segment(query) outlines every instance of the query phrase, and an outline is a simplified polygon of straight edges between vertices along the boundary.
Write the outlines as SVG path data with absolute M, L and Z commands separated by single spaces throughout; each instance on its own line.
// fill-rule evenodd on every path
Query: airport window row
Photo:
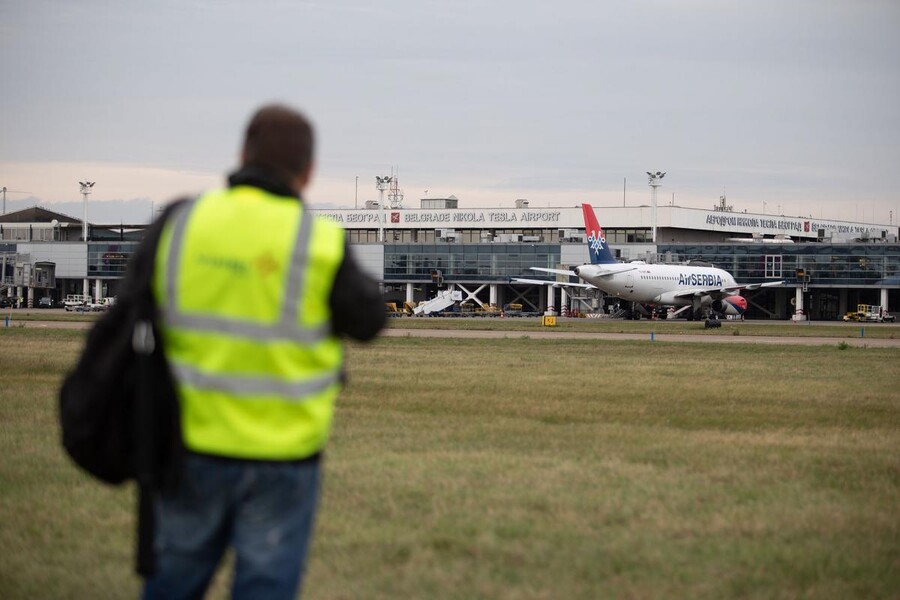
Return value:
M 900 285 L 900 244 L 855 245 L 803 243 L 778 245 L 720 244 L 659 244 L 657 262 L 676 264 L 692 260 L 713 264 L 732 273 L 739 282 L 760 282 L 773 279 L 793 279 L 796 269 L 803 269 L 813 285 Z M 389 244 L 384 246 L 384 281 L 412 281 L 429 279 L 433 270 L 440 270 L 446 281 L 500 281 L 512 277 L 542 278 L 531 267 L 556 268 L 559 264 L 563 245 L 518 243 L 504 244 L 432 244 Z M 119 278 L 123 276 L 129 259 L 137 246 L 136 242 L 101 243 L 92 242 L 88 244 L 87 270 L 90 277 Z M 14 252 L 14 244 L 8 250 Z

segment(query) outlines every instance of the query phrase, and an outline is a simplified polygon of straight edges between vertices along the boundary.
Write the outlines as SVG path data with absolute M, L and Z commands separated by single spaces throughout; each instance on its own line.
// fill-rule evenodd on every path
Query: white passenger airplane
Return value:
M 609 248 L 591 205 L 582 204 L 591 263 L 577 267 L 572 271 L 533 267 L 537 271 L 578 277 L 586 283 L 559 283 L 555 285 L 601 289 L 607 295 L 620 298 L 639 305 L 670 306 L 692 307 L 688 318 L 700 318 L 703 309 L 710 309 L 717 313 L 727 315 L 742 315 L 747 308 L 747 301 L 738 291 L 782 286 L 785 281 L 738 285 L 732 275 L 719 268 L 684 265 L 668 265 L 650 264 L 640 261 L 621 263 L 616 261 Z M 511 282 L 548 285 L 547 281 L 513 278 Z

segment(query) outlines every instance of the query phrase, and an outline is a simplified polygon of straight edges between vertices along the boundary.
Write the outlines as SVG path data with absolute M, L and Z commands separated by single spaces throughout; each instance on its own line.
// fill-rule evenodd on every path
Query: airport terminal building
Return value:
M 459 290 L 463 307 L 522 305 L 525 311 L 539 313 L 551 309 L 586 313 L 609 312 L 611 301 L 595 290 L 572 292 L 551 285 L 558 276 L 532 271 L 531 267 L 570 268 L 588 261 L 582 207 L 531 207 L 525 199 L 512 202 L 508 208 L 459 208 L 456 197 L 421 199 L 419 209 L 367 202 L 364 208 L 315 210 L 316 214 L 344 226 L 348 240 L 364 269 L 382 283 L 386 302 L 417 303 L 434 297 L 440 290 Z M 786 287 L 747 292 L 749 318 L 788 319 L 802 310 L 804 318 L 833 321 L 861 303 L 900 308 L 900 248 L 898 226 L 730 211 L 724 205 L 710 210 L 660 205 L 654 216 L 650 206 L 594 207 L 610 247 L 620 259 L 674 264 L 700 260 L 731 272 L 740 284 L 785 280 Z M 146 224 L 88 225 L 86 240 L 82 220 L 37 207 L 0 216 L 0 295 L 34 305 L 46 295 L 58 301 L 70 294 L 86 294 L 98 299 L 116 295 L 128 261 L 143 235 Z M 509 282 L 516 277 L 547 281 L 547 285 L 521 285 Z

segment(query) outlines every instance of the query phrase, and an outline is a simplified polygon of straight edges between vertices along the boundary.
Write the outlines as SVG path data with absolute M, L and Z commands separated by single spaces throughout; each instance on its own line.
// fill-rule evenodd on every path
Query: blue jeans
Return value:
M 182 484 L 175 492 L 158 497 L 156 504 L 157 522 L 155 540 L 157 555 L 157 572 L 145 582 L 144 599 L 185 599 L 202 597 L 227 547 L 233 546 L 236 558 L 231 598 L 295 598 L 299 589 L 311 534 L 319 487 L 319 461 L 281 462 L 233 460 L 188 454 Z

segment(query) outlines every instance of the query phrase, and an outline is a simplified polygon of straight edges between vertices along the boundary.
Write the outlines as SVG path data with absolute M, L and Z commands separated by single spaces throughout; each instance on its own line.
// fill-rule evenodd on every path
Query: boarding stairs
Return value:
M 414 314 L 417 316 L 427 315 L 441 312 L 451 306 L 456 302 L 462 301 L 462 292 L 455 290 L 444 290 L 439 292 L 435 298 L 422 302 L 414 308 Z
M 666 319 L 673 319 L 678 318 L 679 315 L 684 312 L 692 309 L 692 305 L 687 305 L 682 307 L 675 310 L 670 309 L 667 315 Z

